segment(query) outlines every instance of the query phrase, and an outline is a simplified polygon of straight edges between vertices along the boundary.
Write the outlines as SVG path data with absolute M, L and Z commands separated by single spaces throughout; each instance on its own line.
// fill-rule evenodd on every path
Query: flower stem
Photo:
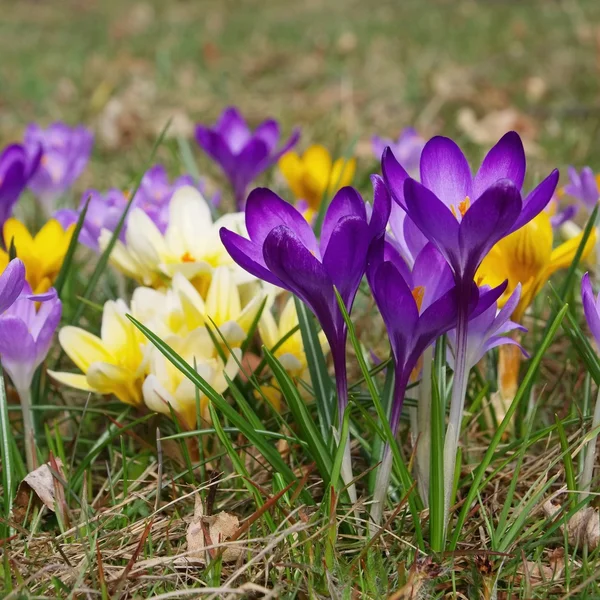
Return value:
M 418 392 L 417 419 L 416 440 L 417 438 L 416 457 L 416 473 L 419 490 L 424 506 L 428 507 L 429 499 L 430 460 L 431 450 L 431 404 L 432 398 L 431 381 L 433 354 L 433 346 L 431 346 L 423 352 L 423 365 L 422 376 Z
M 371 535 L 376 533 L 382 517 L 389 485 L 391 475 L 393 454 L 391 451 L 390 440 L 384 446 L 381 463 L 379 467 L 376 479 L 373 502 L 371 506 L 369 528 Z M 394 439 L 393 444 L 398 431 L 401 411 L 406 392 L 407 378 L 397 373 L 395 385 L 393 403 L 390 418 L 390 428 Z
M 347 370 L 346 366 L 345 347 L 345 338 L 344 343 L 341 347 L 342 351 L 334 352 L 334 367 L 335 373 L 338 404 L 338 432 L 336 437 L 339 445 L 340 442 L 339 435 L 341 434 L 344 414 L 348 404 Z M 349 496 L 352 503 L 357 503 L 357 495 L 355 483 L 350 483 L 354 480 L 352 466 L 350 433 L 348 436 L 345 442 L 344 454 L 342 460 L 341 473 L 342 479 L 347 487 Z
M 463 301 L 458 311 L 457 320 L 455 368 L 449 418 L 444 445 L 444 538 L 447 533 L 456 462 L 456 457 L 458 446 L 469 372 L 466 361 L 467 357 L 468 309 L 467 303 Z
M 598 436 L 597 432 L 587 444 L 583 471 L 581 476 L 580 491 L 585 492 L 584 497 L 587 496 L 590 490 L 596 454 L 596 445 Z M 592 432 L 600 426 L 600 387 L 599 387 L 594 409 L 591 427 Z
M 28 472 L 35 470 L 38 467 L 35 443 L 35 429 L 32 408 L 30 387 L 17 389 L 20 399 L 22 411 L 23 426 L 26 460 Z

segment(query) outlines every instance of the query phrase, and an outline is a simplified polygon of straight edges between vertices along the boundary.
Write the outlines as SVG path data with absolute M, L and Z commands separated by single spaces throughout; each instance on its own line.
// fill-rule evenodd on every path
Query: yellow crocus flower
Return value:
M 356 162 L 354 158 L 350 159 L 339 158 L 333 162 L 328 150 L 321 145 L 312 145 L 301 155 L 292 151 L 285 154 L 279 161 L 279 167 L 293 193 L 297 199 L 305 201 L 308 206 L 308 211 L 311 215 L 318 211 L 322 199 L 325 194 L 332 195 L 337 189 L 351 184 L 355 173 Z
M 499 306 L 503 306 L 515 289 L 519 282 L 522 286 L 520 301 L 513 315 L 515 321 L 520 322 L 526 310 L 553 273 L 562 268 L 568 267 L 572 262 L 582 239 L 583 232 L 553 249 L 553 231 L 548 213 L 542 211 L 538 216 L 523 227 L 500 241 L 492 249 L 483 261 L 477 273 L 477 284 L 495 286 L 508 279 L 508 287 L 499 301 Z M 594 247 L 597 233 L 594 228 L 585 246 L 582 258 L 586 259 Z
M 124 403 L 136 406 L 142 405 L 142 387 L 144 372 L 143 336 L 127 317 L 128 307 L 122 300 L 106 302 L 104 306 L 100 337 L 92 334 L 83 329 L 71 326 L 63 327 L 59 333 L 59 341 L 64 351 L 80 370 L 81 374 L 48 371 L 50 375 L 57 381 L 80 390 L 102 394 L 113 394 Z
M 56 219 L 49 219 L 36 235 L 32 236 L 24 224 L 14 218 L 10 218 L 4 223 L 3 235 L 6 245 L 7 251 L 0 249 L 0 272 L 5 269 L 9 261 L 8 250 L 13 243 L 18 257 L 22 260 L 26 269 L 26 278 L 34 293 L 42 293 L 47 291 L 53 284 L 61 268 L 72 237 L 75 226 L 74 224 L 65 230 Z
M 264 346 L 270 350 L 274 347 L 291 331 L 299 324 L 298 317 L 293 297 L 290 297 L 283 308 L 278 324 L 270 310 L 263 311 L 259 324 L 259 333 Z M 277 347 L 274 354 L 284 368 L 293 379 L 308 381 L 308 366 L 301 333 L 298 329 Z M 263 386 L 263 392 L 278 411 L 281 404 L 281 394 L 273 381 L 273 386 Z M 320 331 L 319 336 L 321 347 L 325 350 L 327 343 L 324 333 Z

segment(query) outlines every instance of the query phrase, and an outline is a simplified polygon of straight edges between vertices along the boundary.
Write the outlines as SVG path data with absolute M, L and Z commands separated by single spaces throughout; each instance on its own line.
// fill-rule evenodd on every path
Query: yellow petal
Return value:
M 301 199 L 303 194 L 302 180 L 304 175 L 304 166 L 302 160 L 296 152 L 290 151 L 281 157 L 278 163 L 279 168 L 296 198 Z
M 333 165 L 330 178 L 329 189 L 328 191 L 330 195 L 339 189 L 346 186 L 351 185 L 355 173 L 356 165 L 356 161 L 354 158 L 348 159 L 342 157 L 336 160 Z
M 236 321 L 241 312 L 241 306 L 239 293 L 231 272 L 227 267 L 218 267 L 214 270 L 211 283 L 208 292 L 206 300 L 206 313 L 214 322 L 218 326 L 228 321 Z
M 88 368 L 87 377 L 89 385 L 102 393 L 111 393 L 124 403 L 136 406 L 140 405 L 142 401 L 141 390 L 135 375 L 126 369 L 117 365 L 100 362 L 95 362 Z
M 70 242 L 75 225 L 70 226 L 67 232 L 64 230 L 58 221 L 54 219 L 50 219 L 40 230 L 33 240 L 33 247 L 36 254 L 41 258 L 42 268 L 45 274 L 49 275 L 57 273 L 61 266 Z
M 100 338 L 82 329 L 71 326 L 64 326 L 59 333 L 59 341 L 64 351 L 75 364 L 83 373 L 87 373 L 91 364 L 98 361 L 112 362 L 113 358 Z
M 568 268 L 573 261 L 583 238 L 583 232 L 571 239 L 561 244 L 551 252 L 550 263 L 548 269 L 548 277 L 556 271 L 562 268 Z M 597 234 L 595 227 L 591 232 L 582 253 L 581 260 L 586 260 L 595 247 Z
M 12 239 L 19 255 L 26 253 L 28 254 L 32 252 L 33 239 L 26 226 L 15 218 L 10 218 L 5 222 L 3 230 L 4 238 L 8 248 L 11 244 Z
M 48 370 L 48 374 L 54 379 L 62 384 L 81 390 L 91 392 L 95 392 L 96 390 L 90 386 L 85 375 L 63 372 L 59 372 Z
M 261 316 L 258 327 L 260 337 L 264 346 L 270 350 L 276 345 L 279 339 L 277 324 L 273 315 L 269 309 L 265 308 Z

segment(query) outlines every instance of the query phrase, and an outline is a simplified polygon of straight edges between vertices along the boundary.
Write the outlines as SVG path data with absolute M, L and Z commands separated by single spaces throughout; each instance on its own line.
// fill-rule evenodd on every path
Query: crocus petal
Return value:
M 334 230 L 342 218 L 348 216 L 353 216 L 363 220 L 366 225 L 367 219 L 364 201 L 357 190 L 349 186 L 341 189 L 336 193 L 328 208 L 324 218 L 321 232 L 320 253 L 324 256 L 328 247 L 330 239 Z
M 366 221 L 357 216 L 348 216 L 340 220 L 332 232 L 328 246 L 323 258 L 323 267 L 338 290 L 347 308 L 349 310 L 366 268 L 367 253 L 371 242 Z
M 520 137 L 516 132 L 512 131 L 505 134 L 499 141 L 487 154 L 473 181 L 473 200 L 479 198 L 485 191 L 489 187 L 501 179 L 507 179 L 513 182 L 517 189 L 521 191 L 526 171 L 526 161 L 524 148 Z
M 456 271 L 460 266 L 460 260 L 458 240 L 459 232 L 459 224 L 448 207 L 427 188 L 409 177 L 405 182 L 405 198 L 409 216 L 420 230 L 431 242 L 435 244 Z
M 0 315 L 10 306 L 14 303 L 23 289 L 25 282 L 25 267 L 23 263 L 20 259 L 16 258 L 11 261 L 0 276 Z
M 83 391 L 92 392 L 97 391 L 88 384 L 86 375 L 63 372 L 59 372 L 48 370 L 48 374 L 56 381 L 63 384 Z
M 271 273 L 265 264 L 262 247 L 245 238 L 240 235 L 225 228 L 221 228 L 220 233 L 220 237 L 223 244 L 233 260 L 243 269 L 247 271 L 256 277 L 277 286 L 287 289 L 286 285 L 278 277 Z
M 448 264 L 438 249 L 433 244 L 428 243 L 418 255 L 415 261 L 412 272 L 412 287 L 423 287 L 424 293 L 420 309 L 421 313 L 437 299 L 450 290 L 454 284 L 454 278 Z
M 293 230 L 308 250 L 320 256 L 317 242 L 313 230 L 304 218 L 294 207 L 267 188 L 257 188 L 249 194 L 246 204 L 246 225 L 251 240 L 260 247 L 268 235 L 274 228 L 283 225 Z
M 336 334 L 332 314 L 338 312 L 333 290 L 333 284 L 322 264 L 314 257 L 292 230 L 284 226 L 279 226 L 270 233 L 265 241 L 263 252 L 265 262 L 270 271 L 284 283 L 286 288 L 293 292 L 307 304 L 316 315 L 328 336 Z
M 468 197 L 472 198 L 472 177 L 469 165 L 464 155 L 456 143 L 448 137 L 436 136 L 428 141 L 424 148 L 421 156 L 420 167 L 421 181 L 425 187 L 432 191 L 438 198 L 448 206 L 457 205 Z
M 523 202 L 522 210 L 520 215 L 513 225 L 510 231 L 513 232 L 520 228 L 540 213 L 547 205 L 550 201 L 555 191 L 559 177 L 559 172 L 555 169 L 552 173 L 545 178 L 539 185 L 530 192 Z
M 600 346 L 600 317 L 594 296 L 588 272 L 582 277 L 581 288 L 582 301 L 585 317 L 589 328 L 598 346 Z
M 382 178 L 377 175 L 371 175 L 371 181 L 373 188 L 373 208 L 369 222 L 369 227 L 372 239 L 384 234 L 391 212 L 391 198 L 389 193 Z
M 71 326 L 64 326 L 59 333 L 59 341 L 64 351 L 81 371 L 86 372 L 91 364 L 98 361 L 109 362 L 113 360 L 101 339 L 94 335 L 82 329 Z
M 397 160 L 392 151 L 388 146 L 384 151 L 381 161 L 382 172 L 384 181 L 392 197 L 401 207 L 406 208 L 404 192 L 404 183 L 409 177 L 408 173 Z
M 236 107 L 227 107 L 221 115 L 215 127 L 215 131 L 221 135 L 226 142 L 229 148 L 234 155 L 239 153 L 244 147 L 250 139 L 251 133 L 243 117 Z
M 279 125 L 276 120 L 268 119 L 257 127 L 254 132 L 254 136 L 265 142 L 270 152 L 274 151 L 278 143 L 280 135 Z
M 31 364 L 35 361 L 35 343 L 33 338 L 28 329 L 27 323 L 17 317 L 10 315 L 4 315 L 0 320 L 0 356 L 3 362 L 9 360 L 12 362 L 19 362 Z
M 511 180 L 501 180 L 486 189 L 482 196 L 466 211 L 459 228 L 459 242 L 461 255 L 466 258 L 464 265 L 464 272 L 467 278 L 473 277 L 481 261 L 494 245 L 508 233 L 521 212 L 521 197 L 519 191 Z

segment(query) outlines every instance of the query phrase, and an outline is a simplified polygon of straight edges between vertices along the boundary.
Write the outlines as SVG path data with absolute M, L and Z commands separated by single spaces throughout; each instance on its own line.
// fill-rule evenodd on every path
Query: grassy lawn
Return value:
M 230 399 L 242 423 L 227 415 L 208 432 L 182 433 L 170 419 L 124 406 L 112 397 L 91 396 L 51 385 L 37 410 L 39 445 L 62 460 L 65 478 L 57 492 L 56 513 L 26 503 L 13 521 L 0 520 L 6 537 L 0 539 L 0 596 L 7 598 L 102 598 L 341 598 L 465 598 L 469 599 L 600 598 L 599 548 L 582 548 L 541 508 L 545 500 L 560 498 L 567 520 L 580 509 L 591 510 L 576 494 L 558 496 L 579 466 L 595 373 L 586 374 L 567 329 L 558 330 L 517 410 L 516 421 L 501 435 L 455 547 L 443 553 L 428 552 L 428 512 L 398 491 L 388 506 L 386 528 L 369 543 L 364 522 L 357 522 L 343 491 L 325 486 L 288 411 L 281 415 L 267 409 L 244 380 L 236 380 L 249 399 L 246 412 Z M 170 118 L 172 124 L 155 156 L 174 175 L 187 171 L 180 154 L 181 139 L 189 140 L 199 170 L 215 189 L 225 186 L 220 173 L 193 141 L 195 123 L 212 123 L 226 105 L 237 105 L 254 125 L 271 116 L 281 121 L 285 136 L 297 125 L 302 129 L 301 147 L 320 142 L 339 155 L 351 149 L 358 159 L 356 185 L 368 191 L 369 174 L 380 171 L 371 151 L 371 135 L 396 136 L 403 127 L 414 126 L 426 138 L 439 134 L 453 137 L 475 162 L 507 130 L 516 129 L 524 140 L 531 184 L 557 166 L 564 182 L 567 165 L 600 167 L 600 2 L 596 0 L 382 0 L 375 3 L 355 0 L 184 0 L 134 2 L 114 0 L 0 1 L 0 147 L 20 139 L 28 122 L 86 124 L 94 130 L 96 141 L 90 165 L 74 187 L 73 206 L 85 189 L 127 188 L 148 162 L 157 138 Z M 457 516 L 497 427 L 480 407 L 497 375 L 491 359 L 472 378 L 468 403 L 478 403 L 463 421 L 463 457 L 457 476 Z M 194 511 L 195 491 L 203 500 L 205 517 L 226 511 L 247 520 L 233 561 L 211 550 L 207 564 L 186 560 L 186 533 Z M 360 491 L 369 477 L 369 455 L 376 432 L 367 387 L 353 388 L 356 407 L 352 428 Z M 542 345 L 557 306 L 550 292 L 540 294 L 527 323 L 531 333 L 524 343 L 533 357 Z M 356 325 L 362 341 L 385 354 L 381 326 L 371 325 L 371 301 L 359 294 Z M 257 431 L 253 417 L 263 424 L 268 447 L 276 450 L 301 484 L 287 489 L 288 476 L 270 465 L 257 441 L 244 433 L 244 424 Z M 84 263 L 72 279 L 64 316 L 73 317 L 90 271 Z M 104 276 L 89 303 L 99 305 L 129 285 L 113 274 Z M 97 329 L 101 314 L 88 305 L 81 323 Z M 11 420 L 18 422 L 18 398 L 8 386 Z M 351 383 L 363 377 L 352 350 Z M 15 450 L 14 477 L 20 480 L 26 471 Z M 564 296 L 576 306 L 579 277 Z M 403 427 L 402 448 L 410 462 L 411 439 Z M 584 513 L 597 530 L 597 514 Z M 306 413 L 316 420 L 313 402 Z M 51 364 L 65 359 L 54 352 Z

